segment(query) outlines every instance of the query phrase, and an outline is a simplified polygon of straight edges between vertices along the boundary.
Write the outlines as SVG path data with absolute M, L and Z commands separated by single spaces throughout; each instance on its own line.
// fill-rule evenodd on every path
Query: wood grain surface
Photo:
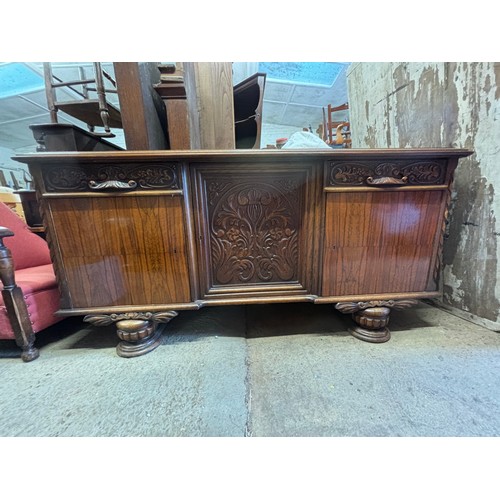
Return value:
M 440 291 L 436 280 L 449 188 L 458 158 L 470 155 L 471 150 L 443 149 L 336 150 L 253 150 L 139 151 L 76 153 L 63 152 L 20 156 L 15 159 L 28 163 L 35 179 L 62 296 L 62 314 L 101 312 L 184 309 L 213 305 L 303 301 L 332 302 L 383 300 L 435 297 Z M 113 182 L 134 179 L 135 188 L 93 190 L 88 182 Z
M 173 302 L 187 302 L 191 301 L 181 197 L 140 196 L 132 197 L 107 196 L 102 197 L 50 199 L 50 206 L 54 229 L 61 254 L 72 306 L 82 308 L 106 305 L 141 304 L 157 304 Z
M 323 276 L 323 295 L 351 295 L 426 291 L 429 275 L 432 269 L 435 241 L 440 235 L 441 205 L 444 194 L 442 191 L 407 191 L 401 192 L 327 193 L 326 209 Z

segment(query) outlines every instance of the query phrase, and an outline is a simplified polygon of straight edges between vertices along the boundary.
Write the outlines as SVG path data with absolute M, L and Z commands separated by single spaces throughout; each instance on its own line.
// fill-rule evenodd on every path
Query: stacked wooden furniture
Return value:
M 234 113 L 235 147 L 238 149 L 259 149 L 261 145 L 262 111 L 266 78 L 266 74 L 262 73 L 256 73 L 256 74 L 235 85 L 233 90 L 234 102 Z
M 419 299 L 439 296 L 440 261 L 451 182 L 459 159 L 472 151 L 449 149 L 391 149 L 383 150 L 328 149 L 322 150 L 168 151 L 89 153 L 44 153 L 15 157 L 28 165 L 36 184 L 61 295 L 60 316 L 85 315 L 85 320 L 96 325 L 116 324 L 119 338 L 118 355 L 130 357 L 146 353 L 160 344 L 158 324 L 170 321 L 180 311 L 218 305 L 293 302 L 333 303 L 339 311 L 352 314 L 356 324 L 351 333 L 364 340 L 381 343 L 389 339 L 388 323 L 390 310 L 413 306 Z
M 62 111 L 80 120 L 88 125 L 90 131 L 98 135 L 106 137 L 114 137 L 111 128 L 122 128 L 122 124 L 120 110 L 108 100 L 106 94 L 117 92 L 116 83 L 112 77 L 104 71 L 100 62 L 93 62 L 93 73 L 90 77 L 85 74 L 85 67 L 79 67 L 79 79 L 64 81 L 53 73 L 52 63 L 48 62 L 43 63 L 47 103 L 52 123 L 58 123 L 58 112 Z M 74 99 L 59 100 L 57 91 L 60 87 L 70 89 L 74 95 Z M 105 132 L 99 133 L 95 132 L 95 127 L 103 127 Z M 112 84 L 111 88 L 106 86 L 106 80 Z
M 153 86 L 162 99 L 166 109 L 169 149 L 176 150 L 201 149 L 256 149 L 260 148 L 263 103 L 266 75 L 262 73 L 257 73 L 233 87 L 232 70 L 231 63 L 185 63 L 160 64 L 161 81 Z
M 164 103 L 153 87 L 160 80 L 160 74 L 157 63 L 149 62 L 113 62 L 120 107 L 121 117 L 127 150 L 160 150 L 172 148 L 168 140 L 166 116 Z
M 38 124 L 30 125 L 34 138 L 37 144 L 37 151 L 100 151 L 121 150 L 124 149 L 96 135 L 73 124 L 59 123 L 47 123 L 43 124 Z
M 169 64 L 162 64 L 158 66 L 160 74 L 160 81 L 152 86 L 164 102 L 166 115 L 168 141 L 170 149 L 179 150 L 185 150 L 190 149 L 190 138 L 189 117 L 187 95 L 184 80 L 184 72 L 182 63 L 173 63 Z

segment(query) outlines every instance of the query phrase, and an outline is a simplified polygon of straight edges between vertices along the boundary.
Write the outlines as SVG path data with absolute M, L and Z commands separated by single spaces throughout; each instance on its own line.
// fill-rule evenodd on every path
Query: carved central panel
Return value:
M 293 283 L 298 281 L 299 254 L 299 230 L 303 203 L 304 185 L 303 173 L 289 172 L 269 175 L 252 180 L 244 176 L 226 181 L 218 179 L 206 179 L 206 188 L 208 219 L 208 235 L 210 243 L 209 257 L 211 262 L 212 278 L 212 285 L 239 285 L 265 283 Z

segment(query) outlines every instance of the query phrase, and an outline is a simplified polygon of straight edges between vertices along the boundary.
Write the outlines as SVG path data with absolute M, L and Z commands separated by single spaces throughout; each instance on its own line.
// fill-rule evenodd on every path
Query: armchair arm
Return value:
M 28 310 L 23 295 L 21 288 L 16 284 L 15 277 L 15 269 L 12 254 L 9 248 L 4 245 L 3 238 L 13 236 L 14 232 L 4 227 L 0 227 L 0 281 L 3 283 L 2 296 L 16 340 L 17 345 L 23 349 L 22 356 L 23 361 L 31 361 L 39 356 L 39 351 L 33 346 L 35 336 L 32 328 Z
M 3 238 L 13 236 L 14 234 L 11 230 L 6 227 L 0 226 L 0 279 L 3 284 L 5 289 L 12 289 L 16 286 L 14 272 L 14 264 L 11 252 L 8 248 L 4 245 Z

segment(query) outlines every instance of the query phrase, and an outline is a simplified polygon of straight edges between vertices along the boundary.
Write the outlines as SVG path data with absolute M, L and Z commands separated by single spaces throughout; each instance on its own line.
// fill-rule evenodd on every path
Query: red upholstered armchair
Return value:
M 39 236 L 31 232 L 23 220 L 6 205 L 0 202 L 0 279 L 3 286 L 0 301 L 0 339 L 14 339 L 22 351 L 21 358 L 25 361 L 31 361 L 39 357 L 39 351 L 34 346 L 35 334 L 55 323 L 63 319 L 54 315 L 55 311 L 59 309 L 59 293 L 47 243 Z

